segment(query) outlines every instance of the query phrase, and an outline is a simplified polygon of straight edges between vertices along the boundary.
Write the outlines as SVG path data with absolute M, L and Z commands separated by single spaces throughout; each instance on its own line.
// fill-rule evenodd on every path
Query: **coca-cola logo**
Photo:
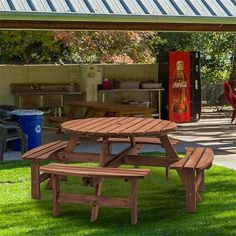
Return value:
M 187 88 L 187 82 L 186 81 L 182 81 L 180 82 L 174 82 L 173 84 L 173 88 Z

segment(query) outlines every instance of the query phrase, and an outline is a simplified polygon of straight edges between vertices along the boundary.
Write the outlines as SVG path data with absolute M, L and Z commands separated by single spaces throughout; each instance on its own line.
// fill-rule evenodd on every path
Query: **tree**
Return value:
M 158 50 L 176 50 L 201 51 L 201 73 L 203 82 L 210 83 L 229 79 L 231 70 L 233 68 L 231 77 L 231 81 L 235 80 L 236 67 L 235 64 L 235 34 L 229 33 L 171 33 L 149 32 L 135 32 L 101 31 L 97 32 L 93 31 L 85 31 L 69 32 L 60 31 L 56 32 L 38 31 L 0 31 L 0 48 L 1 52 L 0 63 L 11 64 L 29 64 L 54 63 L 61 60 L 65 63 L 154 63 Z
M 154 62 L 154 58 L 150 49 L 147 43 L 151 34 L 146 32 L 135 32 L 101 31 L 97 32 L 87 31 L 69 32 L 25 31 L 2 31 L 0 34 L 1 42 L 0 40 L 1 58 L 0 63 L 11 64 L 19 64 L 54 63 L 61 60 L 67 63 L 150 63 Z
M 37 31 L 0 31 L 0 49 L 1 53 L 0 62 L 2 64 L 30 64 L 53 63 L 59 59 L 61 55 L 67 50 L 64 44 L 62 44 L 54 40 L 53 32 L 41 31 L 43 32 Z
M 151 42 L 151 46 L 155 51 L 162 50 L 172 50 L 201 51 L 201 73 L 203 82 L 209 83 L 210 82 L 216 82 L 224 80 L 228 80 L 230 72 L 231 64 L 230 59 L 233 51 L 234 39 L 235 35 L 231 33 L 155 33 Z M 163 39 L 159 44 L 155 42 L 156 37 Z
M 128 31 L 124 32 L 114 31 L 101 31 L 97 32 L 87 31 L 80 31 L 76 32 L 56 32 L 54 35 L 56 40 L 63 43 L 70 49 L 64 57 L 65 61 L 76 63 L 154 63 L 154 58 L 150 49 L 147 43 L 152 33 L 144 32 L 132 32 Z

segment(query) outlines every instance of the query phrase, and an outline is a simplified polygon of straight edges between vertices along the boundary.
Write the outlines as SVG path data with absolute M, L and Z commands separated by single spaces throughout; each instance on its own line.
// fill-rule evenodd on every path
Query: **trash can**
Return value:
M 15 110 L 10 112 L 14 120 L 14 121 L 18 122 L 24 133 L 27 135 L 28 139 L 28 150 L 29 150 L 41 145 L 41 136 L 42 118 L 43 112 L 38 110 L 28 110 L 18 109 L 20 110 Z M 12 146 L 14 150 L 20 150 L 20 143 L 17 139 Z

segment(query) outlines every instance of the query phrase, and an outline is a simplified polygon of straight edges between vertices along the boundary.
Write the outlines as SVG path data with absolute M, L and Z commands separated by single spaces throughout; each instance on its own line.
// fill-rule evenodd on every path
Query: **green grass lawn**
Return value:
M 57 218 L 52 218 L 52 198 L 51 191 L 44 189 L 45 184 L 42 184 L 42 197 L 39 201 L 31 199 L 30 192 L 30 171 L 28 162 L 19 161 L 21 162 L 0 163 L 0 235 L 85 235 L 148 235 L 177 235 L 210 235 L 215 236 L 232 235 L 236 235 L 236 171 L 231 170 L 214 166 L 210 170 L 206 171 L 206 191 L 202 194 L 204 201 L 197 204 L 197 213 L 193 214 L 187 213 L 185 209 L 185 192 L 179 178 L 174 170 L 171 173 L 171 178 L 169 181 L 165 180 L 165 170 L 162 168 L 152 168 L 151 174 L 144 180 L 139 180 L 138 219 L 138 225 L 130 225 L 130 210 L 104 207 L 100 208 L 98 220 L 94 223 L 89 222 L 91 206 L 67 204 L 61 205 L 61 215 Z M 116 181 L 104 181 L 104 195 L 123 196 L 128 196 L 130 191 L 130 184 L 123 181 L 118 180 Z M 69 178 L 68 182 L 62 183 L 62 189 L 69 192 L 92 193 L 94 189 L 90 188 L 81 187 L 81 179 L 75 178 Z

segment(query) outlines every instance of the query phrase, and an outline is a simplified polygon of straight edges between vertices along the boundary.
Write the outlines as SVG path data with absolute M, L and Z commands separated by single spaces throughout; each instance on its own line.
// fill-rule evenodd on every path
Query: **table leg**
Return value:
M 131 182 L 131 224 L 136 224 L 137 222 L 137 179 L 132 179 Z
M 166 135 L 164 135 L 160 136 L 160 140 L 162 145 L 164 148 L 166 152 L 168 157 L 174 158 L 178 158 L 178 155 L 176 151 L 169 138 L 168 137 L 167 133 Z
M 75 131 L 70 138 L 68 142 L 66 148 L 65 146 L 64 152 L 68 153 L 72 153 L 73 150 L 77 144 L 79 140 L 79 136 Z M 46 189 L 51 189 L 52 187 L 52 182 L 51 178 L 50 178 L 47 184 Z M 67 176 L 60 176 L 60 180 L 65 181 L 67 181 Z M 67 162 L 67 160 L 60 160 L 60 162 L 66 164 Z
M 160 140 L 162 144 L 162 145 L 164 148 L 168 157 L 174 158 L 178 158 L 178 155 L 174 147 L 169 139 L 167 133 L 166 135 L 160 136 Z M 166 179 L 169 179 L 170 177 L 169 167 L 166 167 Z
M 100 155 L 99 166 L 104 166 L 106 161 L 106 158 L 110 151 L 109 146 L 108 138 L 106 137 L 104 137 L 103 140 L 101 147 L 101 153 Z M 98 205 L 94 205 L 92 208 L 91 214 L 90 221 L 93 222 L 97 219 L 99 208 L 99 206 Z M 95 187 L 95 194 L 96 196 L 100 196 L 102 191 L 103 179 L 101 179 L 97 185 Z
M 94 205 L 92 208 L 90 220 L 92 222 L 96 221 L 98 215 L 99 207 L 98 205 Z M 101 179 L 99 183 L 95 186 L 95 194 L 96 196 L 100 196 L 102 191 L 103 179 Z
M 53 197 L 53 216 L 56 217 L 60 214 L 60 205 L 58 201 L 58 198 L 60 190 L 60 181 L 57 175 L 53 175 L 52 177 L 52 181 Z
M 78 142 L 79 138 L 79 136 L 75 131 L 70 138 L 67 145 L 64 150 L 66 152 L 72 152 L 74 148 Z
M 99 166 L 104 166 L 106 161 L 106 158 L 110 151 L 109 148 L 109 142 L 107 137 L 104 137 L 103 140 L 101 147 L 101 151 L 99 163 Z
M 140 147 L 139 145 L 136 145 L 135 136 L 131 135 L 130 138 L 131 146 L 135 146 L 135 144 L 137 148 L 133 150 L 133 151 L 128 154 L 130 155 L 138 155 L 138 154 Z M 138 165 L 133 166 L 136 168 L 138 168 Z

